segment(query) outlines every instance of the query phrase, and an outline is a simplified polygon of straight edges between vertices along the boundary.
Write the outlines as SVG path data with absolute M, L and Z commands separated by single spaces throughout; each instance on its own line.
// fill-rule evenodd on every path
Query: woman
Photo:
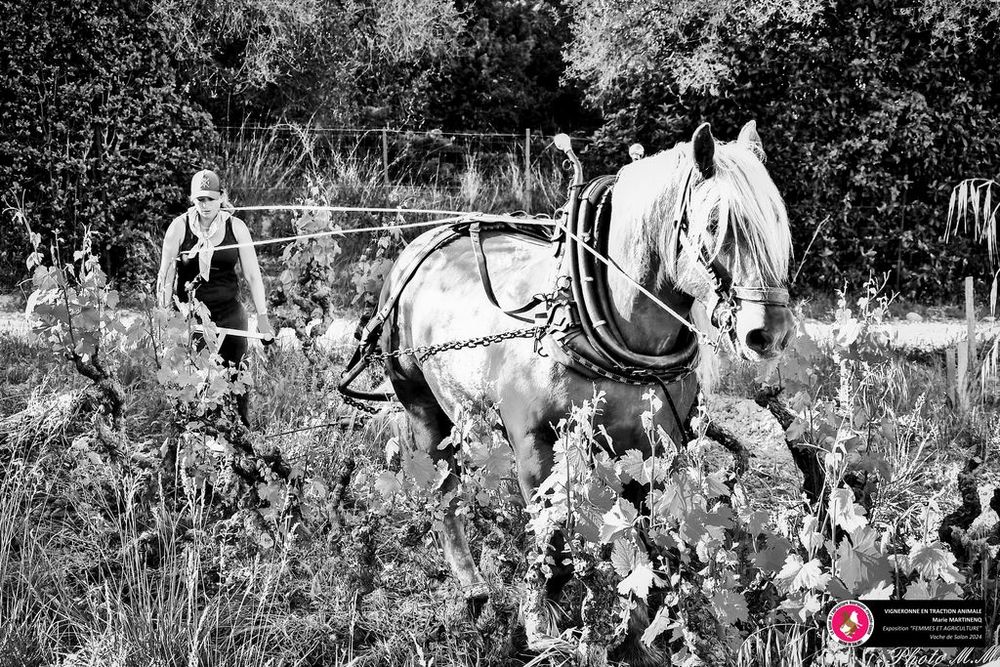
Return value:
M 193 206 L 172 221 L 165 234 L 157 285 L 158 301 L 161 307 L 169 307 L 173 302 L 175 287 L 178 302 L 187 303 L 192 296 L 206 306 L 215 325 L 221 328 L 248 330 L 247 314 L 239 300 L 239 286 L 235 264 L 241 264 L 257 314 L 257 330 L 273 341 L 273 330 L 267 316 L 267 308 L 262 277 L 250 234 L 246 224 L 222 208 L 226 200 L 217 174 L 209 170 L 202 170 L 195 174 L 191 182 L 190 197 Z M 221 358 L 234 369 L 239 367 L 247 350 L 247 338 L 236 335 L 226 335 L 219 350 Z M 246 398 L 239 400 L 240 415 L 247 422 Z M 244 243 L 241 247 L 216 250 L 217 246 L 229 246 Z

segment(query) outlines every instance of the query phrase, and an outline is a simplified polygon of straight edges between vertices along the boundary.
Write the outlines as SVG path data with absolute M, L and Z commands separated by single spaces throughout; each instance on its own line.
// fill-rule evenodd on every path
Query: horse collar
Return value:
M 604 264 L 594 259 L 594 253 L 607 257 L 608 229 L 611 218 L 611 195 L 617 176 L 604 176 L 593 180 L 585 187 L 568 212 L 567 225 L 570 229 L 563 252 L 564 276 L 568 274 L 568 304 L 550 304 L 549 320 L 557 319 L 552 310 L 559 308 L 568 312 L 568 320 L 563 322 L 564 330 L 553 336 L 571 362 L 571 366 L 583 366 L 586 370 L 620 382 L 625 378 L 636 384 L 648 384 L 657 380 L 674 381 L 690 373 L 696 365 L 699 340 L 693 335 L 688 335 L 679 348 L 667 354 L 651 355 L 636 352 L 627 346 L 610 304 L 607 270 Z

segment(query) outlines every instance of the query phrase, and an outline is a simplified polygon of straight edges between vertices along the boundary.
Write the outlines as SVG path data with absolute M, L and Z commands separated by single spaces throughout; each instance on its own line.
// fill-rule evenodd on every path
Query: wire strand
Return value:
M 708 336 L 686 318 L 679 314 L 626 272 L 616 261 L 602 255 L 573 233 L 561 221 L 550 218 L 533 218 L 481 213 L 464 213 L 452 211 L 428 209 L 402 209 L 350 207 L 275 205 L 277 206 L 241 207 L 229 210 L 318 210 L 336 212 L 386 212 L 426 214 L 459 214 L 452 217 L 422 222 L 378 226 L 352 229 L 334 230 L 242 243 L 215 246 L 214 250 L 267 245 L 320 237 L 433 226 L 468 220 L 476 220 L 486 222 L 507 222 L 535 226 L 556 226 L 565 234 L 573 239 L 598 260 L 617 272 L 656 305 L 694 333 L 707 340 Z

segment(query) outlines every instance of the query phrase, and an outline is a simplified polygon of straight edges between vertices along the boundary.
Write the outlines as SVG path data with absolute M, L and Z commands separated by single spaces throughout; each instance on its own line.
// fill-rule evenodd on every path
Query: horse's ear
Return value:
M 763 161 L 767 158 L 763 148 L 761 139 L 757 131 L 756 125 L 756 121 L 750 120 L 744 125 L 739 134 L 737 141 L 751 150 Z
M 692 140 L 692 156 L 699 171 L 705 179 L 711 178 L 715 172 L 714 160 L 715 146 L 715 142 L 711 132 L 709 123 L 704 123 L 695 130 Z

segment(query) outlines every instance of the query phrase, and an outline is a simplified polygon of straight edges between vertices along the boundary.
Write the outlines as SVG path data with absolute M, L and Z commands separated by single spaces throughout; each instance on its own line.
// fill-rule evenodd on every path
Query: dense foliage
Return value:
M 651 9 L 641 2 L 606 4 L 584 0 L 575 3 L 575 39 L 570 56 L 574 71 L 609 112 L 599 134 L 605 154 L 617 155 L 634 139 L 661 150 L 686 137 L 699 121 L 710 120 L 718 136 L 731 137 L 743 121 L 756 118 L 766 142 L 770 170 L 791 209 L 798 258 L 806 260 L 800 282 L 827 289 L 867 278 L 870 271 L 897 270 L 895 286 L 908 295 L 941 293 L 953 288 L 955 277 L 982 269 L 982 253 L 965 244 L 944 246 L 941 242 L 950 189 L 965 174 L 989 175 L 1000 143 L 1000 118 L 995 107 L 997 43 L 981 38 L 998 20 L 985 3 L 966 3 L 959 7 L 891 0 L 792 3 L 779 9 L 771 3 L 745 3 L 692 0 Z M 821 225 L 808 257 L 804 251 Z
M 583 101 L 576 89 L 559 86 L 564 67 L 560 50 L 569 37 L 569 23 L 560 3 L 548 1 L 530 4 L 505 0 L 394 0 L 390 2 L 313 0 L 291 4 L 245 0 L 228 3 L 152 0 L 155 18 L 161 21 L 190 92 L 221 123 L 237 126 L 249 119 L 256 123 L 287 119 L 329 126 L 344 125 L 516 131 L 527 125 L 553 132 L 561 125 L 578 123 Z
M 889 302 L 872 283 L 856 302 L 841 294 L 831 338 L 820 343 L 803 334 L 776 367 L 758 377 L 787 400 L 789 419 L 782 438 L 790 448 L 805 447 L 826 474 L 821 494 L 806 504 L 787 453 L 782 467 L 762 442 L 724 450 L 705 437 L 711 402 L 692 424 L 698 436 L 680 447 L 652 423 L 661 399 L 650 389 L 642 416 L 652 455 L 630 448 L 614 459 L 604 447 L 599 412 L 610 408 L 599 394 L 559 422 L 552 472 L 525 509 L 512 478 L 514 461 L 493 407 L 462 405 L 447 443 L 458 444 L 460 484 L 443 496 L 438 487 L 453 472 L 410 441 L 402 421 L 374 419 L 364 437 L 351 432 L 358 416 L 336 421 L 329 383 L 342 359 L 307 360 L 290 350 L 259 356 L 233 383 L 210 352 L 215 327 L 208 327 L 209 348 L 193 348 L 184 315 L 153 309 L 128 322 L 87 243 L 63 267 L 52 265 L 38 235 L 33 235 L 32 341 L 20 347 L 6 381 L 26 385 L 53 359 L 69 357 L 90 387 L 62 378 L 27 394 L 1 391 L 0 441 L 0 614 L 11 620 L 0 628 L 0 653 L 22 664 L 53 664 L 56 656 L 73 655 L 77 664 L 198 662 L 331 664 L 466 664 L 501 665 L 564 662 L 575 651 L 580 665 L 606 666 L 635 606 L 649 611 L 633 634 L 657 663 L 727 665 L 856 665 L 858 651 L 825 639 L 829 607 L 842 599 L 985 599 L 988 628 L 995 633 L 998 610 L 995 585 L 1000 528 L 978 497 L 980 458 L 957 444 L 956 432 L 975 431 L 983 448 L 997 446 L 997 415 L 989 409 L 963 416 L 948 411 L 938 369 L 893 357 L 883 323 Z M 468 520 L 479 564 L 490 581 L 490 600 L 477 623 L 440 558 L 431 530 L 453 502 Z M 574 572 L 544 650 L 529 649 L 517 628 L 551 609 L 540 592 L 555 556 L 542 550 L 556 529 L 566 530 Z M 256 387 L 258 416 L 270 415 L 267 437 L 240 427 L 231 401 L 250 381 Z M 297 266 L 324 270 L 304 244 L 288 257 Z M 936 654 L 917 650 L 885 664 L 915 664 Z M 649 489 L 641 504 L 627 487 Z
M 0 191 L 6 206 L 20 205 L 47 239 L 61 235 L 68 247 L 77 247 L 85 228 L 92 229 L 104 263 L 115 266 L 115 274 L 136 284 L 147 280 L 156 260 L 150 256 L 159 240 L 159 231 L 183 194 L 185 177 L 204 154 L 214 134 L 209 117 L 191 104 L 178 88 L 162 35 L 151 28 L 141 4 L 111 0 L 96 2 L 33 2 L 3 0 L 0 28 Z M 28 243 L 25 229 L 9 224 L 0 227 L 0 277 L 8 284 L 26 274 L 21 258 Z
M 448 144 L 456 170 L 481 168 L 483 154 L 509 153 L 508 171 L 520 169 L 519 135 L 525 128 L 590 134 L 597 126 L 596 143 L 586 151 L 591 173 L 617 168 L 633 140 L 657 151 L 687 138 L 699 121 L 710 120 L 718 137 L 729 138 L 750 117 L 757 120 L 768 149 L 770 169 L 791 210 L 798 258 L 804 262 L 796 287 L 832 288 L 888 269 L 896 273 L 890 285 L 908 296 L 939 297 L 951 290 L 957 276 L 984 273 L 984 254 L 966 242 L 941 243 L 950 188 L 965 176 L 993 177 L 992 157 L 1000 147 L 995 74 L 997 9 L 981 1 L 811 0 L 780 4 L 762 0 L 686 0 L 655 5 L 629 1 L 429 0 L 185 3 L 174 0 L 56 4 L 1 0 L 7 20 L 1 28 L 0 181 L 7 206 L 20 202 L 41 229 L 79 240 L 87 225 L 95 231 L 95 246 L 113 277 L 145 282 L 163 223 L 183 206 L 183 174 L 212 160 L 219 147 L 214 128 L 268 125 L 286 121 L 309 125 L 511 132 L 516 139 Z M 285 201 L 305 192 L 306 172 L 326 170 L 329 153 L 353 153 L 342 136 L 321 151 L 308 135 L 309 154 L 279 183 L 267 180 L 273 165 L 243 160 L 218 164 L 247 197 L 259 200 L 272 188 Z M 440 161 L 411 158 L 419 138 L 392 134 L 390 178 L 409 183 L 405 165 L 434 166 L 432 178 L 440 178 Z M 24 247 L 23 231 L 9 227 L 0 231 L 4 285 L 25 274 L 13 259 Z M 364 138 L 366 157 L 381 160 L 382 144 L 377 135 Z M 445 173 L 446 187 L 455 187 L 465 176 Z

